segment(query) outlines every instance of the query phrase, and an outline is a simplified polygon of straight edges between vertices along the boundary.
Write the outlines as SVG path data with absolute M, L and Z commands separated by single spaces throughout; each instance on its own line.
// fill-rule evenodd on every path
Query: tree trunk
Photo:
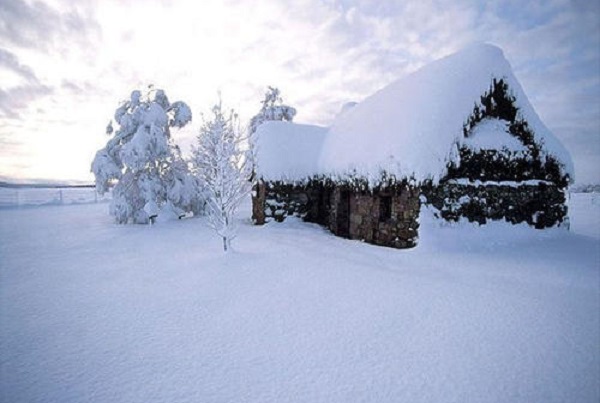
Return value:
M 223 242 L 223 247 L 225 252 L 227 252 L 228 248 L 228 246 L 227 237 L 223 236 L 222 238 Z

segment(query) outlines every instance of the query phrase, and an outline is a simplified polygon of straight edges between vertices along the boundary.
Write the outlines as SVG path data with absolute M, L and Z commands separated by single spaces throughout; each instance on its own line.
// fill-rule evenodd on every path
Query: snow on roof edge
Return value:
M 299 182 L 307 180 L 319 174 L 318 162 L 321 149 L 328 128 L 312 125 L 278 121 L 269 121 L 260 125 L 255 133 L 256 139 L 256 151 L 257 159 L 256 172 L 259 177 L 265 180 L 292 182 Z

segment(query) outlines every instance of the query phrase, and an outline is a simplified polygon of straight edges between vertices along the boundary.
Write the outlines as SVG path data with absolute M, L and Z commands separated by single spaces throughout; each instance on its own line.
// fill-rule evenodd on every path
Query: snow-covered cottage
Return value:
M 267 122 L 259 127 L 257 133 L 257 179 L 253 194 L 253 220 L 258 225 L 270 220 L 282 221 L 291 213 L 326 226 L 335 234 L 376 244 L 402 248 L 415 246 L 418 235 L 418 218 L 421 202 L 434 206 L 442 219 L 456 220 L 462 217 L 483 223 L 490 219 L 504 219 L 514 223 L 525 222 L 538 228 L 550 227 L 561 223 L 566 218 L 565 191 L 574 173 L 571 158 L 563 146 L 544 125 L 529 102 L 502 51 L 494 46 L 481 44 L 469 47 L 457 53 L 432 63 L 404 78 L 391 84 L 338 116 L 330 128 L 284 122 Z

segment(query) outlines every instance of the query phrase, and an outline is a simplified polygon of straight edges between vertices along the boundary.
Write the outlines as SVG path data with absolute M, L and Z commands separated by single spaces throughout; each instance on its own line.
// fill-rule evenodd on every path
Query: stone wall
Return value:
M 263 224 L 270 221 L 284 221 L 287 216 L 301 217 L 306 221 L 318 223 L 329 228 L 334 234 L 348 238 L 362 240 L 369 243 L 399 248 L 415 247 L 418 235 L 419 189 L 399 186 L 394 191 L 380 192 L 358 192 L 339 186 L 332 188 L 319 183 L 312 183 L 305 186 L 296 186 L 278 183 L 260 183 L 255 186 L 253 193 L 253 221 L 257 224 Z M 382 205 L 387 205 L 387 215 L 382 217 Z M 382 198 L 386 199 L 387 204 L 382 202 Z
M 287 216 L 294 216 L 302 218 L 307 221 L 319 223 L 326 226 L 328 222 L 329 194 L 331 190 L 320 185 L 310 185 L 302 186 L 277 183 L 267 183 L 261 182 L 255 186 L 253 192 L 253 220 L 255 224 L 262 224 L 271 221 L 283 222 Z
M 415 247 L 418 238 L 419 192 L 416 188 L 404 187 L 388 192 L 363 193 L 351 192 L 346 196 L 343 195 L 344 190 L 337 187 L 332 196 L 332 206 L 330 214 L 330 228 L 333 233 L 353 239 L 357 239 L 374 244 L 399 248 Z M 349 202 L 347 208 L 340 208 L 345 202 Z M 387 214 L 382 214 L 382 209 L 387 209 Z
M 466 218 L 470 221 L 484 224 L 489 220 L 499 220 L 503 219 L 514 224 L 524 222 L 539 229 L 555 226 L 563 222 L 567 215 L 566 197 L 563 189 L 549 182 L 539 181 L 513 182 L 468 182 L 450 181 L 434 187 L 424 188 L 423 193 L 428 203 L 438 209 L 442 218 L 451 221 L 456 221 L 462 217 Z
M 296 216 L 308 221 L 318 223 L 328 228 L 336 235 L 379 245 L 400 248 L 408 248 L 416 245 L 419 225 L 418 220 L 420 205 L 419 194 L 425 196 L 426 203 L 435 207 L 443 220 L 454 221 L 464 218 L 484 225 L 489 220 L 505 220 L 515 224 L 525 222 L 539 229 L 560 225 L 567 217 L 565 191 L 557 185 L 543 181 L 507 182 L 473 182 L 457 180 L 450 180 L 435 186 L 427 186 L 420 188 L 398 185 L 393 191 L 359 192 L 341 186 L 329 187 L 316 182 L 302 187 L 277 183 L 258 183 L 253 190 L 253 220 L 257 224 L 273 221 L 282 222 L 287 216 Z

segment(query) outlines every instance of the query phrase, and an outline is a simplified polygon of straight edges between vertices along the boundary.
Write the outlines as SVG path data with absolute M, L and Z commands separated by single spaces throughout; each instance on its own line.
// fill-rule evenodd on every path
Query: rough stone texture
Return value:
M 384 246 L 389 246 L 399 248 L 407 248 L 415 246 L 418 237 L 419 193 L 418 189 L 406 187 L 392 191 L 369 193 L 358 193 L 354 192 L 349 195 L 348 222 L 349 226 L 347 238 L 364 240 L 366 242 Z M 389 205 L 389 216 L 382 217 L 382 198 L 387 198 Z M 337 216 L 338 221 L 347 218 Z M 336 229 L 332 227 L 332 232 L 336 233 Z
M 327 227 L 336 235 L 352 239 L 357 239 L 374 244 L 399 248 L 407 248 L 415 246 L 418 235 L 419 193 L 418 188 L 401 187 L 383 192 L 358 192 L 342 186 L 332 188 L 316 182 L 305 186 L 298 186 L 276 183 L 265 183 L 257 186 L 253 196 L 253 218 L 256 225 L 273 220 L 280 222 L 290 215 L 298 216 L 307 221 L 318 223 Z M 389 199 L 390 216 L 382 219 L 380 210 L 383 196 Z
M 329 200 L 326 196 L 328 190 L 320 186 L 300 186 L 271 182 L 261 182 L 255 186 L 252 199 L 253 205 L 253 220 L 255 224 L 260 225 L 273 220 L 280 222 L 284 221 L 286 217 L 291 216 L 300 217 L 308 221 L 324 224 L 328 221 L 323 219 L 321 211 L 328 208 Z
M 429 203 L 439 210 L 441 217 L 449 221 L 456 221 L 462 217 L 466 218 L 470 221 L 484 224 L 489 220 L 499 220 L 503 219 L 514 224 L 524 222 L 539 229 L 555 226 L 563 222 L 567 215 L 566 197 L 563 189 L 555 185 L 542 183 L 538 185 L 523 184 L 518 186 L 511 186 L 500 184 L 483 184 L 479 186 L 453 183 L 443 183 L 438 186 L 425 188 L 423 193 Z
M 456 221 L 463 217 L 473 222 L 484 224 L 489 220 L 505 220 L 515 224 L 525 222 L 539 229 L 560 225 L 566 219 L 567 213 L 565 191 L 557 185 L 542 183 L 538 185 L 524 184 L 519 185 L 485 184 L 478 185 L 447 183 L 419 188 L 407 186 L 398 186 L 391 190 L 368 192 L 355 191 L 343 186 L 328 187 L 318 182 L 302 186 L 258 182 L 253 193 L 253 220 L 256 225 L 274 220 L 280 222 L 291 215 L 300 217 L 307 221 L 318 223 L 328 228 L 336 235 L 379 245 L 400 248 L 408 248 L 416 245 L 419 225 L 418 218 L 420 207 L 419 194 L 424 195 L 428 203 L 438 209 L 442 219 Z M 380 211 L 385 204 L 389 216 Z M 387 204 L 383 202 L 382 198 L 387 198 Z

